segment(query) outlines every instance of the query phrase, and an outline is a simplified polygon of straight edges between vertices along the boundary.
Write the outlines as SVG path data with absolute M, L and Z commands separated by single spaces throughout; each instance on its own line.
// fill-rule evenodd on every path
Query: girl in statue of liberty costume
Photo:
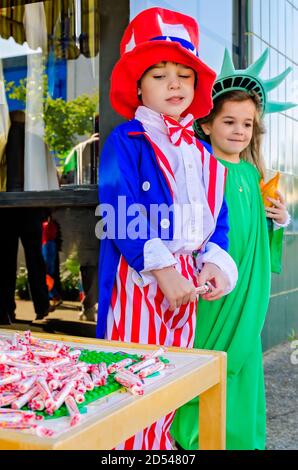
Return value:
M 195 126 L 198 133 L 206 145 L 214 155 L 228 170 L 225 192 L 229 213 L 230 230 L 229 235 L 229 252 L 237 264 L 239 275 L 236 287 L 229 295 L 211 303 L 212 294 L 205 295 L 199 302 L 194 348 L 226 351 L 228 359 L 227 382 L 227 403 L 226 448 L 231 450 L 258 449 L 265 449 L 266 427 L 265 392 L 262 358 L 261 333 L 268 307 L 270 291 L 270 270 L 275 267 L 270 265 L 270 248 L 267 221 L 273 222 L 276 234 L 291 222 L 284 203 L 283 197 L 278 191 L 274 198 L 266 199 L 271 207 L 264 207 L 260 189 L 260 178 L 265 174 L 260 152 L 261 135 L 264 131 L 261 117 L 264 113 L 283 111 L 295 105 L 288 103 L 275 103 L 267 101 L 267 93 L 281 83 L 291 69 L 270 80 L 262 81 L 259 74 L 268 56 L 267 49 L 258 61 L 245 70 L 236 70 L 229 55 L 226 50 L 222 71 L 213 88 L 214 109 L 207 117 L 197 120 Z M 173 437 L 184 449 L 198 449 L 198 421 L 197 417 L 198 399 L 194 399 L 177 411 L 171 430 Z

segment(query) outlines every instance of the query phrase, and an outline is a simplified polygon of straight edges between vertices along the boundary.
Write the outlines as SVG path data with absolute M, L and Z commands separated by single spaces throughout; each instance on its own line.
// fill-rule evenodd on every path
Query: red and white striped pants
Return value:
M 108 314 L 106 339 L 145 344 L 156 344 L 168 346 L 193 347 L 196 321 L 197 302 L 193 302 L 178 308 L 172 313 L 169 309 L 169 304 L 155 281 L 143 288 L 136 285 L 132 279 L 133 270 L 127 263 L 125 259 L 121 256 L 112 295 L 111 303 Z M 146 450 L 172 449 L 169 431 L 174 415 L 174 411 L 118 446 L 117 449 L 133 450 L 132 449 Z M 197 286 L 197 280 L 194 271 L 194 265 L 192 256 L 188 254 L 180 254 L 176 256 L 178 262 L 176 266 L 177 271 Z

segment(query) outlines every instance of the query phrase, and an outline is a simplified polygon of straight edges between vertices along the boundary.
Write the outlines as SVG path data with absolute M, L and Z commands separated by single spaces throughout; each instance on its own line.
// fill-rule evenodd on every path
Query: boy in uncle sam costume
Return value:
M 152 8 L 142 12 L 131 21 L 124 34 L 120 48 L 121 56 L 114 68 L 111 79 L 111 104 L 118 113 L 130 120 L 114 129 L 103 147 L 99 172 L 99 200 L 104 223 L 99 262 L 99 298 L 97 336 L 115 340 L 171 346 L 192 347 L 196 322 L 197 295 L 196 288 L 210 281 L 213 290 L 207 296 L 213 300 L 231 292 L 237 280 L 237 267 L 227 252 L 228 215 L 226 205 L 223 199 L 226 170 L 196 139 L 192 127 L 193 119 L 206 115 L 212 108 L 211 93 L 216 74 L 200 60 L 198 54 L 198 25 L 192 17 L 161 8 Z M 123 449 L 171 449 L 169 430 L 173 417 L 173 412 L 119 446 Z M 111 206 L 115 215 L 112 224 L 108 213 Z M 140 233 L 138 238 L 132 228 L 138 226 Z M 151 210 L 162 205 L 162 209 L 157 213 Z

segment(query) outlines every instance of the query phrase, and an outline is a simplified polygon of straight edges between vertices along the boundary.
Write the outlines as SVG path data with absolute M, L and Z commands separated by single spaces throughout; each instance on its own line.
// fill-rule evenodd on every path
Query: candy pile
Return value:
M 112 365 L 108 368 L 108 372 L 116 372 L 114 379 L 129 390 L 133 394 L 140 395 L 144 395 L 143 380 L 144 378 L 149 376 L 164 369 L 167 365 L 158 358 L 165 352 L 165 348 L 160 348 L 152 353 L 142 356 L 142 361 L 138 362 L 134 364 L 129 358 Z M 127 365 L 129 369 L 126 369 Z
M 27 330 L 22 337 L 19 333 L 15 333 L 11 340 L 4 338 L 0 339 L 0 427 L 21 429 L 28 428 L 34 428 L 40 417 L 33 411 L 44 410 L 51 415 L 65 403 L 71 418 L 70 424 L 72 425 L 78 422 L 80 414 L 77 404 L 84 401 L 84 392 L 94 386 L 93 382 L 88 373 L 88 365 L 79 363 L 80 350 L 72 350 L 64 344 L 45 341 L 32 337 L 31 332 Z M 24 411 L 20 410 L 26 405 L 31 411 Z M 1 408 L 10 406 L 10 410 Z M 67 400 L 69 396 L 74 400 Z M 37 427 L 37 433 L 41 430 Z
M 80 421 L 80 405 L 86 401 L 88 393 L 92 394 L 93 389 L 107 388 L 108 394 L 120 387 L 118 383 L 134 395 L 142 395 L 144 391 L 144 378 L 165 368 L 167 363 L 159 357 L 166 351 L 162 348 L 147 355 L 127 357 L 119 360 L 119 353 L 106 353 L 118 360 L 98 363 L 91 364 L 84 362 L 85 351 L 71 348 L 63 343 L 46 341 L 33 337 L 29 330 L 22 335 L 15 333 L 11 339 L 0 337 L 0 427 L 35 430 L 38 435 L 52 435 L 49 430 L 40 426 L 38 422 L 43 417 L 35 413 L 42 411 L 45 417 L 54 415 L 64 404 L 70 417 L 71 427 Z M 99 353 L 87 351 L 93 355 Z M 100 392 L 94 397 L 100 398 Z

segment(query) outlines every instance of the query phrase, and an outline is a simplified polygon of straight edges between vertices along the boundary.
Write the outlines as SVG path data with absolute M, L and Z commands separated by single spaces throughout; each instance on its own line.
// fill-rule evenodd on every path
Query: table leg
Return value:
M 200 395 L 199 404 L 200 402 L 199 434 L 199 449 L 204 450 L 224 450 L 226 445 L 226 355 L 219 356 L 220 366 L 220 379 L 219 383 L 210 388 Z

